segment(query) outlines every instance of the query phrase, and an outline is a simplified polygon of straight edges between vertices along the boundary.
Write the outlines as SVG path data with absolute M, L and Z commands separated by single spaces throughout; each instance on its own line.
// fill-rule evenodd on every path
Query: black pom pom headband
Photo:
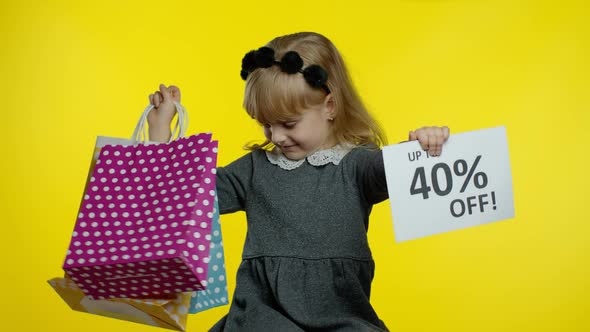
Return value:
M 326 84 L 328 78 L 328 74 L 323 68 L 318 65 L 311 65 L 303 69 L 303 61 L 299 54 L 294 51 L 290 51 L 285 54 L 280 61 L 276 61 L 274 57 L 274 49 L 267 47 L 262 47 L 257 50 L 253 50 L 247 53 L 242 60 L 241 78 L 245 81 L 250 73 L 259 68 L 268 68 L 274 65 L 278 65 L 282 71 L 290 74 L 301 73 L 308 84 L 315 88 L 321 88 L 329 94 L 330 91 Z

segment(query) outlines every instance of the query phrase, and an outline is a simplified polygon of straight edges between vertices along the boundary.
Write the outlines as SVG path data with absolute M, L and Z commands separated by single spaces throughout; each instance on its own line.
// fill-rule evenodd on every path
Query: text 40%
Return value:
M 433 190 L 438 196 L 444 196 L 450 193 L 453 188 L 453 173 L 457 176 L 466 176 L 460 189 L 460 193 L 464 192 L 473 177 L 473 186 L 479 189 L 486 187 L 488 180 L 487 175 L 483 172 L 475 172 L 477 166 L 482 156 L 478 155 L 470 168 L 464 159 L 459 159 L 454 162 L 451 170 L 449 166 L 445 163 L 437 163 L 432 167 L 430 176 L 432 187 L 428 185 L 427 179 L 424 167 L 420 167 L 416 168 L 411 185 L 410 190 L 411 195 L 422 194 L 423 199 L 429 199 L 429 191 Z M 446 182 L 441 186 L 438 175 L 442 172 Z

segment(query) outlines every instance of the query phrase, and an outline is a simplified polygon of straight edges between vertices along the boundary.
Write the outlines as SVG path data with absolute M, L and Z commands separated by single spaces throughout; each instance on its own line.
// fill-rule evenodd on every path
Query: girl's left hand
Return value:
M 423 127 L 413 131 L 409 132 L 409 141 L 418 140 L 422 148 L 429 153 L 430 156 L 440 156 L 442 149 L 442 144 L 448 140 L 449 134 L 449 128 L 446 126 L 440 127 L 433 126 L 429 127 Z

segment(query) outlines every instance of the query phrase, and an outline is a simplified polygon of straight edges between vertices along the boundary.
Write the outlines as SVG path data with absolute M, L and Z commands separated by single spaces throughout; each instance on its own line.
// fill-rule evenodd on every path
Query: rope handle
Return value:
M 177 119 L 173 130 L 168 143 L 172 142 L 177 134 L 179 138 L 184 137 L 188 126 L 188 113 L 184 107 L 179 102 L 174 102 L 177 115 Z M 131 138 L 134 144 L 140 142 L 146 144 L 148 141 L 149 134 L 146 129 L 147 117 L 150 111 L 154 110 L 154 105 L 150 104 L 144 110 L 138 122 Z

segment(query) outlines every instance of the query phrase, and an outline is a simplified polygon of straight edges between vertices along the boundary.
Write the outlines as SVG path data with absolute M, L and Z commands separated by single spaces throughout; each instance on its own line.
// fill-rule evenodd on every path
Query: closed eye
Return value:
M 285 127 L 285 128 L 290 129 L 296 126 L 297 122 L 298 121 L 288 121 L 290 122 L 285 122 L 281 124 Z
M 297 125 L 298 121 L 287 121 L 285 122 L 281 122 L 277 125 L 279 125 L 287 129 L 291 129 L 295 127 Z M 273 124 L 263 124 L 263 127 L 267 129 L 272 129 Z

